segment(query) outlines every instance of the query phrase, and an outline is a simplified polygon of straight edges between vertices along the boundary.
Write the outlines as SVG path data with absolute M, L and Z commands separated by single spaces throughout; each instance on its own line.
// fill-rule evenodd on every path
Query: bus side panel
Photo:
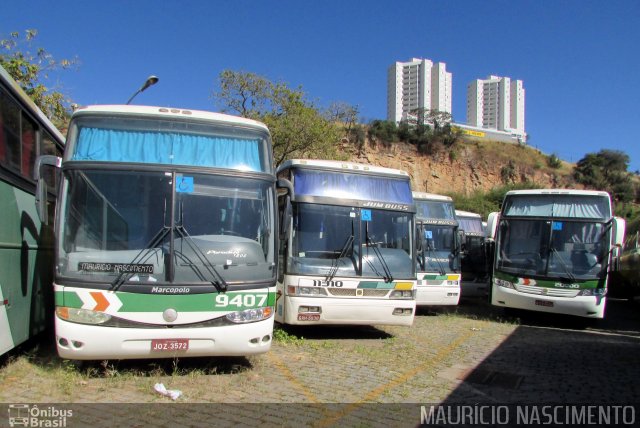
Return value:
M 3 182 L 0 182 L 0 211 L 3 217 L 3 221 L 0 227 L 0 271 L 3 275 L 0 279 L 1 297 L 0 304 L 0 329 L 4 332 L 0 347 L 0 351 L 4 352 L 45 329 L 49 311 L 53 309 L 49 299 L 52 295 L 51 290 L 53 262 L 52 234 L 49 227 L 41 225 L 35 210 L 34 197 Z

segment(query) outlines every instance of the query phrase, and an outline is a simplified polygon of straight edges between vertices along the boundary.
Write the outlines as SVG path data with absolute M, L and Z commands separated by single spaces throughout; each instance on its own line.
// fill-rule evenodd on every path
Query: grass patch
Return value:
M 299 337 L 286 331 L 285 329 L 280 326 L 274 326 L 273 335 L 274 341 L 278 342 L 278 343 L 286 345 L 292 345 L 301 346 L 304 342 L 304 337 Z

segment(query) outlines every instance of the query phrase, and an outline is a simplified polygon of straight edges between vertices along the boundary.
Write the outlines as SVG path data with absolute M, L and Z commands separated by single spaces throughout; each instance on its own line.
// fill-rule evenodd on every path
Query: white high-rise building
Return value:
M 452 73 L 446 71 L 446 63 L 434 63 L 427 59 L 412 58 L 409 62 L 397 62 L 388 68 L 387 120 L 397 122 L 409 120 L 418 109 L 435 110 L 451 114 L 452 108 Z
M 491 76 L 485 80 L 478 79 L 468 84 L 467 91 L 467 124 L 474 127 L 492 129 L 508 132 L 521 136 L 526 136 L 525 127 L 525 92 L 522 80 L 512 80 L 508 77 Z

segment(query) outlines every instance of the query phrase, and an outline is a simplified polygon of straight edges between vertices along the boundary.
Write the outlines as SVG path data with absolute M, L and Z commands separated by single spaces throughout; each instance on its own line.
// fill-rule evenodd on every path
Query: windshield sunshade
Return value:
M 575 218 L 609 220 L 611 213 L 609 199 L 603 196 L 595 196 L 549 195 L 523 195 L 521 196 L 513 196 L 506 198 L 503 210 L 504 216 L 520 216 L 541 217 L 564 218 Z
M 299 169 L 294 169 L 294 190 L 296 196 L 313 196 L 339 198 L 370 201 L 383 201 L 391 203 L 413 204 L 413 199 L 409 179 L 389 179 L 389 177 L 379 177 L 363 174 L 354 174 L 341 171 L 333 173 L 326 171 L 319 171 Z
M 245 139 L 162 131 L 162 132 L 104 129 L 89 127 L 81 127 L 72 160 L 118 162 L 153 163 L 198 166 L 211 166 L 244 170 L 260 171 L 259 140 L 255 139 Z
M 418 219 L 422 218 L 429 219 L 440 219 L 455 220 L 455 210 L 452 202 L 432 201 L 416 200 L 415 202 L 417 210 L 416 215 Z

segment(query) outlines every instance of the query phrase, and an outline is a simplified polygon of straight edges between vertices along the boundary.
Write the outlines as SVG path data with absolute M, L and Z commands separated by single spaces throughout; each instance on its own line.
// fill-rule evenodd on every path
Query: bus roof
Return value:
M 608 193 L 603 191 L 589 190 L 567 189 L 528 189 L 526 190 L 513 190 L 506 193 L 506 196 L 519 195 L 561 195 L 584 196 L 604 196 L 609 197 Z
M 316 167 L 324 169 L 329 169 L 353 172 L 361 172 L 382 174 L 392 176 L 400 176 L 404 178 L 409 178 L 409 174 L 406 172 L 401 170 L 364 164 L 349 162 L 328 160 L 306 159 L 291 159 L 284 162 L 277 168 L 277 172 L 293 167 Z
M 481 215 L 476 213 L 460 210 L 455 210 L 455 213 L 456 217 L 476 217 L 481 219 Z
M 443 195 L 434 194 L 422 192 L 414 192 L 416 191 L 412 192 L 414 200 L 426 200 L 443 201 L 447 201 L 451 202 L 453 201 L 451 197 Z
M 142 116 L 152 116 L 158 118 L 165 118 L 170 117 L 174 119 L 185 117 L 218 122 L 255 128 L 260 128 L 268 132 L 267 126 L 261 122 L 237 116 L 206 111 L 154 106 L 126 105 L 92 105 L 80 107 L 74 111 L 72 118 L 88 114 L 134 114 Z
M 23 103 L 25 108 L 38 119 L 47 130 L 52 133 L 54 138 L 63 143 L 64 143 L 65 138 L 61 132 L 56 127 L 25 92 L 20 86 L 1 65 L 0 67 L 0 78 L 7 83 L 8 90 L 11 91 L 18 100 Z

